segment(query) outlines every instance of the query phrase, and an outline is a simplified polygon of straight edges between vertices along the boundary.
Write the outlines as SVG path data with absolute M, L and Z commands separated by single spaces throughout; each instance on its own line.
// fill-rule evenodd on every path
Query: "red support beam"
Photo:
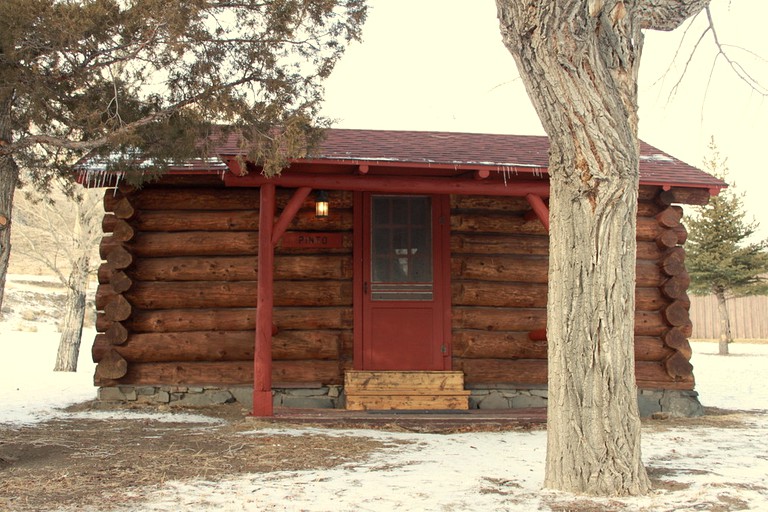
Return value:
M 274 248 L 295 216 L 310 193 L 312 189 L 308 187 L 301 187 L 296 190 L 286 206 L 283 210 L 279 218 L 275 224 L 273 230 L 271 242 Z
M 530 193 L 525 196 L 528 202 L 532 208 L 534 212 L 545 228 L 548 233 L 550 228 L 549 219 L 549 210 L 547 206 L 540 195 Z
M 253 416 L 273 416 L 272 383 L 271 377 L 272 369 L 272 335 L 274 259 L 274 248 L 272 241 L 275 207 L 275 184 L 265 184 L 260 189 L 259 238 L 259 256 L 257 262 L 257 296 L 256 329 L 254 356 Z
M 520 181 L 508 180 L 506 183 L 489 179 L 477 180 L 431 177 L 374 176 L 368 175 L 335 175 L 300 173 L 292 173 L 288 171 L 279 176 L 268 178 L 256 173 L 239 176 L 228 173 L 224 176 L 225 186 L 240 187 L 258 187 L 267 183 L 286 188 L 309 187 L 315 189 L 338 190 L 385 193 L 485 195 L 525 197 L 530 194 L 540 197 L 549 195 L 549 183 L 547 179 Z

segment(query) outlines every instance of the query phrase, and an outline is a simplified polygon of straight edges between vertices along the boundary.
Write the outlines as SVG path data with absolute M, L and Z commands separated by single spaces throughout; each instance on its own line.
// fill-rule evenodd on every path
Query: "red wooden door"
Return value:
M 447 197 L 423 195 L 417 196 L 363 194 L 362 285 L 362 348 L 362 370 L 450 370 L 450 350 L 447 288 L 448 282 Z

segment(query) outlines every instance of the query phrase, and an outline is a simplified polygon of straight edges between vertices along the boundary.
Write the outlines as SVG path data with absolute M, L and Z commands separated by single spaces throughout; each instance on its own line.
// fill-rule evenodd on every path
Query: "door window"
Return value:
M 371 196 L 371 300 L 425 301 L 433 300 L 432 213 L 431 198 L 424 196 Z

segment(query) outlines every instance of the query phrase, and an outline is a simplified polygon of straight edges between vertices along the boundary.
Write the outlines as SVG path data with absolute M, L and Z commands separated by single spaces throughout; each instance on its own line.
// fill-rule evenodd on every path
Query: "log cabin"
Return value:
M 258 416 L 272 416 L 275 407 L 322 407 L 356 409 L 490 409 L 545 406 L 547 397 L 548 151 L 547 137 L 456 133 L 331 129 L 309 157 L 292 160 L 277 178 L 265 178 L 257 166 L 244 160 L 234 136 L 218 147 L 218 159 L 176 168 L 140 188 L 115 183 L 106 191 L 97 297 L 97 331 L 92 350 L 100 399 L 190 403 L 244 402 Z M 643 142 L 638 210 L 635 345 L 636 380 L 641 413 L 697 414 L 701 409 L 695 390 L 689 338 L 691 330 L 681 204 L 703 205 L 726 185 L 721 181 Z M 85 170 L 81 182 L 90 183 L 94 178 Z

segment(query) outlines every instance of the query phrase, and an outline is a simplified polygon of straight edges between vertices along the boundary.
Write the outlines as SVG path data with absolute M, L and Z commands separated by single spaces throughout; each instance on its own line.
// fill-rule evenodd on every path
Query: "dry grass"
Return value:
M 251 433 L 259 424 L 244 419 L 238 407 L 237 413 L 219 423 L 162 422 L 142 419 L 97 420 L 93 419 L 59 419 L 31 426 L 17 427 L 0 427 L 0 510 L 31 511 L 65 508 L 78 509 L 85 507 L 116 506 L 132 502 L 131 494 L 157 488 L 168 480 L 208 479 L 213 480 L 245 473 L 263 473 L 281 470 L 321 469 L 366 459 L 371 453 L 386 447 L 385 443 L 369 439 L 314 435 L 310 436 L 264 435 Z

